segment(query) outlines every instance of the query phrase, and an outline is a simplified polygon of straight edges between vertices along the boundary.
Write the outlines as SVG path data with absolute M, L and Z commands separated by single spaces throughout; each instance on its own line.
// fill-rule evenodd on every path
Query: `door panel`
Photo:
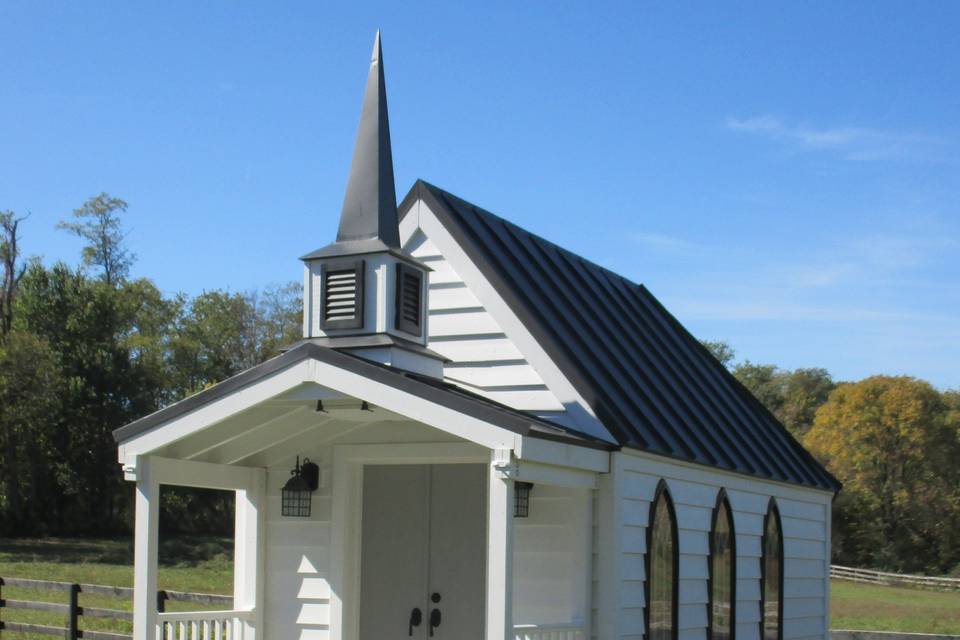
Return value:
M 431 532 L 429 584 L 430 595 L 437 592 L 442 597 L 439 603 L 427 602 L 429 608 L 441 610 L 442 620 L 434 635 L 435 640 L 481 640 L 484 636 L 485 615 L 486 549 L 486 467 L 482 465 L 434 465 L 432 470 L 431 513 Z
M 413 629 L 413 636 L 408 635 L 410 613 L 415 608 L 420 608 L 426 618 L 424 593 L 427 588 L 427 564 L 429 508 L 430 467 L 421 465 L 398 465 L 394 466 L 367 466 L 364 471 L 362 525 L 360 627 L 360 640 L 421 640 L 426 638 L 426 621 Z
M 485 619 L 486 467 L 482 465 L 385 465 L 365 467 L 363 487 L 361 569 L 360 640 L 430 640 L 432 610 L 439 610 L 440 622 L 432 631 L 434 640 L 483 640 Z M 423 621 L 411 630 L 409 626 L 411 611 L 419 607 Z M 433 603 L 431 596 L 436 593 L 441 599 Z

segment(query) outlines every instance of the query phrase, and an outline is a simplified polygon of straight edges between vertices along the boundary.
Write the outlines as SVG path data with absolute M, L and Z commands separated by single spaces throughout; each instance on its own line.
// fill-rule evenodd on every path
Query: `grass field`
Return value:
M 27 540 L 0 540 L 0 577 L 17 577 L 56 581 L 131 587 L 133 583 L 133 553 L 131 541 L 54 539 L 41 541 Z M 232 591 L 232 540 L 200 537 L 181 537 L 162 541 L 160 547 L 159 588 L 170 590 L 230 595 Z M 56 613 L 2 609 L 2 620 L 57 626 L 65 626 L 64 616 Z M 2 595 L 7 599 L 66 603 L 64 592 L 4 587 Z M 130 622 L 99 618 L 82 618 L 81 628 L 130 634 Z M 125 599 L 80 594 L 80 606 L 130 610 L 132 603 Z M 50 636 L 3 632 L 4 640 L 41 640 Z M 188 604 L 170 602 L 167 608 L 171 611 L 190 609 Z
M 945 593 L 923 590 L 873 586 L 835 580 L 832 584 L 831 627 L 837 629 L 851 629 L 960 634 L 960 593 Z M 133 586 L 133 554 L 131 541 L 77 540 L 0 540 L 0 576 L 122 586 Z M 217 538 L 183 537 L 161 541 L 159 587 L 163 589 L 204 593 L 228 594 L 232 592 L 232 540 Z M 2 619 L 14 621 L 63 626 L 65 621 L 55 613 L 2 610 Z M 2 596 L 11 599 L 63 602 L 63 592 L 36 591 L 5 587 Z M 129 622 L 91 618 L 82 620 L 82 628 L 130 633 Z M 132 607 L 129 600 L 81 595 L 81 605 L 128 610 Z M 4 640 L 41 640 L 44 636 L 3 633 Z M 169 602 L 169 610 L 184 610 L 184 604 Z
M 868 585 L 834 580 L 831 586 L 831 627 L 835 629 L 852 629 L 954 634 L 960 634 L 960 593 Z

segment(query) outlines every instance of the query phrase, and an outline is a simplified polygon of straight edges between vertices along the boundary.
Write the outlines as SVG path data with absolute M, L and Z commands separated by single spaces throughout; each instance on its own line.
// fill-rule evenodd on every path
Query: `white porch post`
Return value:
M 235 491 L 234 601 L 234 610 L 254 611 L 255 615 L 252 625 L 242 622 L 245 626 L 244 640 L 253 640 L 263 637 L 264 561 L 265 540 L 264 542 L 266 499 L 266 472 L 261 469 L 252 471 L 251 484 L 249 488 Z
M 514 483 L 504 468 L 503 452 L 493 451 L 489 475 L 488 506 L 486 624 L 486 640 L 512 640 L 513 636 L 512 603 L 513 573 L 513 517 Z
M 133 605 L 134 609 L 133 636 L 134 640 L 154 640 L 156 632 L 157 613 L 158 531 L 159 509 L 159 484 L 153 476 L 149 457 L 137 460 L 137 470 L 135 508 L 135 568 Z

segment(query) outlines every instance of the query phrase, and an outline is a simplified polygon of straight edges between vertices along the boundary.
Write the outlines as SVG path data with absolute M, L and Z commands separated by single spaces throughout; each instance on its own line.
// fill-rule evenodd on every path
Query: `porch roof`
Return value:
M 364 377 L 452 410 L 499 427 L 520 435 L 563 442 L 591 448 L 610 450 L 615 447 L 594 437 L 501 404 L 440 380 L 375 363 L 331 348 L 311 343 L 301 343 L 285 353 L 171 405 L 117 429 L 113 433 L 115 440 L 121 444 L 255 383 L 304 360 L 313 359 Z

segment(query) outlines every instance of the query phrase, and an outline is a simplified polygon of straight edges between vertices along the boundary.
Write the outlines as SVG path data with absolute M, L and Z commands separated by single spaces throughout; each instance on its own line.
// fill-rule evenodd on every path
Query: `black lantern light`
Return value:
M 309 517 L 311 513 L 312 492 L 316 490 L 319 484 L 319 466 L 305 458 L 302 466 L 298 455 L 295 469 L 291 471 L 291 477 L 281 490 L 282 510 L 282 516 L 297 517 Z
M 514 483 L 515 502 L 514 509 L 514 517 L 519 518 L 527 518 L 529 515 L 529 501 L 531 489 L 534 487 L 533 483 L 520 481 Z

